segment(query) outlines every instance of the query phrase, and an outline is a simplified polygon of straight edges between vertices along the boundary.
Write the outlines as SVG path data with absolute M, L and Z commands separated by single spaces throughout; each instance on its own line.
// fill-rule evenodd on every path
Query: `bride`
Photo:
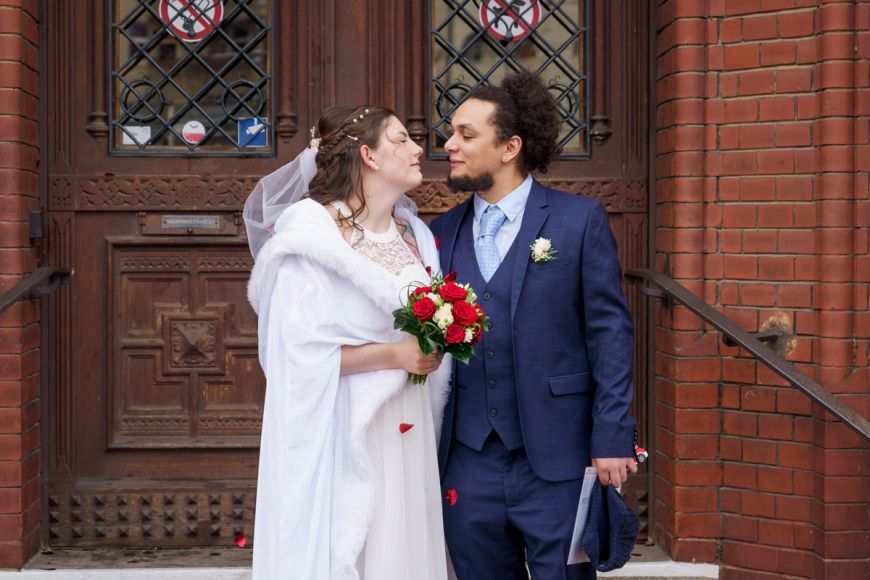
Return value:
M 450 366 L 420 352 L 416 339 L 393 329 L 393 313 L 411 282 L 430 282 L 426 267 L 439 268 L 434 239 L 405 193 L 421 183 L 420 149 L 390 109 L 372 107 L 336 107 L 326 112 L 312 131 L 312 145 L 290 163 L 262 180 L 245 204 L 245 217 L 254 263 L 247 297 L 258 314 L 260 363 L 267 377 L 255 516 L 253 580 L 292 579 L 444 580 L 447 575 L 436 445 Z M 408 373 L 431 374 L 426 385 L 411 385 Z

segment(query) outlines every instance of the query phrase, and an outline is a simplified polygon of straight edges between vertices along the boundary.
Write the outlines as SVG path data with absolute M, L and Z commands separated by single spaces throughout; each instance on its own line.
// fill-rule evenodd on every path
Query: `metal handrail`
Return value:
M 49 294 L 53 292 L 63 283 L 67 282 L 71 274 L 71 270 L 62 268 L 48 267 L 41 267 L 27 275 L 13 287 L 0 297 L 0 314 L 21 299 Z
M 796 367 L 772 350 L 751 334 L 742 329 L 733 321 L 727 318 L 675 280 L 665 274 L 639 269 L 630 269 L 625 272 L 626 280 L 637 285 L 642 293 L 655 298 L 662 298 L 679 302 L 700 318 L 714 327 L 733 344 L 743 348 L 793 386 L 799 389 L 865 439 L 870 441 L 870 422 L 862 416 L 853 408 L 837 397 L 830 391 L 800 371 Z

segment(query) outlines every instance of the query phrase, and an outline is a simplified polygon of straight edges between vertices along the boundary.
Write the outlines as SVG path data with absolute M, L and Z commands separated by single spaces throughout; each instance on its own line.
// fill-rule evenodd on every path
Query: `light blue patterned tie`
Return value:
M 482 276 L 488 282 L 497 269 L 500 263 L 500 258 L 495 239 L 496 234 L 506 219 L 504 212 L 497 206 L 489 206 L 482 216 L 480 221 L 478 237 L 475 244 L 476 255 Z

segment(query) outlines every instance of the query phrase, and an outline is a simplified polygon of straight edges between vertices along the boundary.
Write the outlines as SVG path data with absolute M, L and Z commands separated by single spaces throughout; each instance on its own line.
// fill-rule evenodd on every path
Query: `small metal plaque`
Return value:
M 169 229 L 181 228 L 186 229 L 190 228 L 201 229 L 220 229 L 220 216 L 216 215 L 164 215 L 162 218 L 162 228 Z
M 238 219 L 232 214 L 223 213 L 205 214 L 160 214 L 140 212 L 141 233 L 147 235 L 185 235 L 218 236 L 238 235 Z

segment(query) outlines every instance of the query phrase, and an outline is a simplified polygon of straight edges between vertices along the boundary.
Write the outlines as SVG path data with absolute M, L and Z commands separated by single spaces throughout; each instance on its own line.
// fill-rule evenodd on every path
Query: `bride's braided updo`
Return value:
M 356 227 L 356 218 L 365 212 L 366 206 L 363 188 L 363 163 L 358 148 L 364 144 L 373 149 L 377 147 L 381 135 L 385 129 L 389 119 L 395 115 L 390 109 L 374 106 L 353 107 L 347 106 L 336 106 L 324 112 L 312 133 L 312 137 L 319 140 L 319 148 L 316 156 L 317 172 L 309 185 L 309 197 L 324 205 L 334 201 L 342 201 L 353 207 L 357 206 L 349 218 L 350 224 Z

